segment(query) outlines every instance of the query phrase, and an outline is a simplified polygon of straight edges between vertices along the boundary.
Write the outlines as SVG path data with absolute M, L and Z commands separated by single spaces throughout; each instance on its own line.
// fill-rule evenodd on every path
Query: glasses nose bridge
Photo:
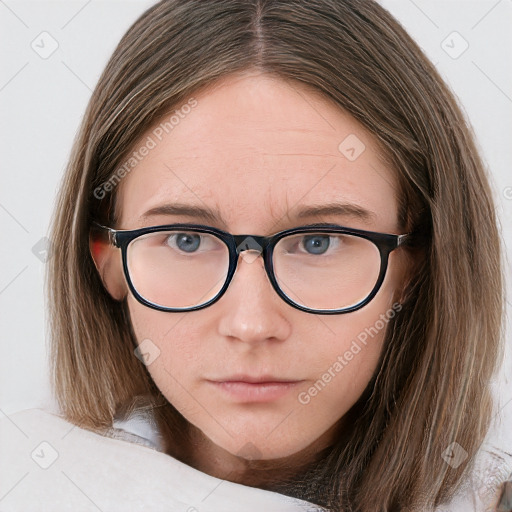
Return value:
M 262 236 L 245 234 L 239 235 L 232 235 L 235 243 L 237 260 L 239 255 L 245 251 L 256 251 L 260 253 L 265 256 L 267 247 L 268 247 L 271 238 Z
M 231 254 L 234 259 L 231 263 L 232 269 L 231 277 L 233 277 L 238 266 L 238 260 L 241 255 L 245 263 L 249 264 L 254 262 L 261 256 L 263 260 L 263 268 L 267 277 L 275 290 L 279 293 L 276 287 L 275 280 L 272 275 L 273 273 L 269 259 L 269 251 L 268 251 L 272 237 L 244 234 L 239 235 L 232 235 L 232 238 L 235 243 L 235 252 Z M 248 254 L 244 255 L 247 250 Z

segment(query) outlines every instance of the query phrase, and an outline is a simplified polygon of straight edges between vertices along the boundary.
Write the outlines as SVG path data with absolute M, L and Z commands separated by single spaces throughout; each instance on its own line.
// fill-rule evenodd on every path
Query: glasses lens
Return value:
M 211 234 L 201 232 L 169 230 L 152 233 L 138 237 L 129 244 L 127 251 L 127 264 L 131 282 L 138 294 L 148 301 L 156 305 L 169 308 L 185 308 L 197 306 L 207 302 L 216 296 L 223 286 L 228 272 L 229 264 L 229 250 L 222 240 Z
M 353 306 L 367 298 L 376 285 L 380 271 L 381 259 L 377 246 L 367 239 L 352 235 L 323 232 L 293 234 L 279 240 L 274 251 L 274 271 L 277 283 L 281 289 L 290 299 L 298 304 L 312 309 L 335 310 Z

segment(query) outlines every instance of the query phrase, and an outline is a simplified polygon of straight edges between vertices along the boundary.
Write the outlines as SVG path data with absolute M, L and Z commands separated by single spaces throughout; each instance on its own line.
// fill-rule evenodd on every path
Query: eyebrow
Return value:
M 305 206 L 298 208 L 295 213 L 289 216 L 298 219 L 330 215 L 350 217 L 369 223 L 377 218 L 376 214 L 358 205 L 350 203 L 326 203 L 328 204 Z M 218 212 L 207 207 L 178 203 L 166 204 L 152 208 L 144 213 L 140 218 L 143 219 L 159 215 L 178 215 L 202 219 L 213 223 L 220 221 L 226 225 L 227 224 Z
M 376 214 L 358 205 L 350 203 L 329 203 L 324 205 L 312 206 L 308 206 L 298 209 L 297 218 L 304 218 L 323 215 L 335 215 L 352 217 L 366 222 L 375 221 L 377 218 Z
M 155 207 L 145 212 L 141 217 L 141 219 L 146 219 L 153 216 L 162 215 L 179 215 L 205 219 L 214 222 L 219 220 L 223 221 L 222 216 L 215 211 L 209 208 L 200 206 L 183 204 L 179 203 L 172 204 L 168 204 Z

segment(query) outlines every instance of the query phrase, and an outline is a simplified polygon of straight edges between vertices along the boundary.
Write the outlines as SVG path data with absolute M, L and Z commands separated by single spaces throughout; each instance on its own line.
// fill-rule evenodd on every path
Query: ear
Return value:
M 96 268 L 99 274 L 105 288 L 112 298 L 118 301 L 122 300 L 126 297 L 128 290 L 127 284 L 124 275 L 122 265 L 121 251 L 117 248 L 111 245 L 105 234 L 92 229 L 89 238 L 89 249 Z

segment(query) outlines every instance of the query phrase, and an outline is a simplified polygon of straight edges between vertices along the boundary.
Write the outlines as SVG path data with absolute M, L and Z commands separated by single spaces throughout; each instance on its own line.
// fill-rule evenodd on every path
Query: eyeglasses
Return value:
M 220 299 L 227 289 L 236 271 L 239 255 L 249 263 L 262 254 L 267 275 L 275 291 L 286 303 L 302 311 L 318 314 L 340 314 L 358 310 L 370 302 L 380 289 L 386 273 L 389 254 L 407 241 L 410 234 L 389 234 L 348 228 L 333 224 L 321 223 L 284 230 L 268 237 L 253 235 L 234 235 L 213 227 L 196 224 L 176 224 L 148 227 L 132 230 L 116 230 L 94 222 L 97 228 L 108 231 L 110 244 L 121 249 L 124 273 L 131 292 L 140 303 L 160 311 L 179 312 L 198 310 L 207 307 Z

